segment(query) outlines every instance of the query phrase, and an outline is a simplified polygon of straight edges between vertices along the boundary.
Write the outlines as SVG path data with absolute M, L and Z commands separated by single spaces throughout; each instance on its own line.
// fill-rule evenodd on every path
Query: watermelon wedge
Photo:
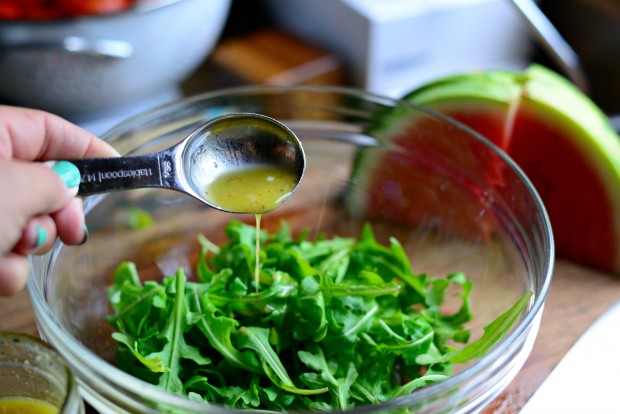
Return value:
M 551 220 L 558 256 L 603 270 L 620 274 L 620 138 L 603 112 L 571 83 L 560 75 L 540 65 L 533 65 L 523 72 L 491 71 L 462 74 L 441 79 L 423 86 L 406 95 L 404 99 L 418 105 L 428 107 L 462 123 L 483 135 L 506 152 L 521 168 L 531 181 L 542 199 Z M 382 136 L 388 139 L 418 141 L 415 137 L 407 138 L 407 131 L 416 130 L 415 125 L 420 120 L 415 116 L 392 119 L 390 129 L 385 128 L 390 122 L 384 120 Z M 479 166 L 489 174 L 495 174 L 501 187 L 502 173 L 491 163 L 482 162 Z M 379 163 L 365 163 L 361 154 L 357 171 L 376 168 Z
M 496 185 L 501 188 L 506 179 L 504 169 L 506 165 L 490 148 L 457 124 L 411 107 L 397 107 L 378 115 L 367 133 L 377 138 L 379 145 L 363 149 L 357 153 L 352 174 L 352 183 L 346 197 L 347 209 L 353 216 L 382 219 L 412 225 L 420 229 L 434 232 L 438 230 L 450 236 L 473 240 L 479 239 L 487 240 L 499 225 L 495 214 L 487 209 L 481 201 L 488 196 L 489 188 Z

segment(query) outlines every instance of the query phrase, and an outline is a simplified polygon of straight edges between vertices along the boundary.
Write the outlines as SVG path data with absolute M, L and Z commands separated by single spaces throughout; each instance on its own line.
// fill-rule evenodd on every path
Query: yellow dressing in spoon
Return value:
M 280 167 L 267 165 L 252 167 L 220 175 L 205 188 L 205 194 L 212 203 L 226 210 L 242 213 L 262 214 L 273 210 L 289 197 L 297 185 L 299 179 L 297 175 Z

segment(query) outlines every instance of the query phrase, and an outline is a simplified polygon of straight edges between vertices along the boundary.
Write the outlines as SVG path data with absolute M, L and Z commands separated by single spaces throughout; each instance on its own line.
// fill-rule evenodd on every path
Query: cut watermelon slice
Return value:
M 503 194 L 510 185 L 510 192 L 526 191 L 515 174 L 506 170 L 506 162 L 493 149 L 462 126 L 434 114 L 404 106 L 389 110 L 379 115 L 366 132 L 377 139 L 378 145 L 366 148 L 358 152 L 353 169 L 352 180 L 346 199 L 348 211 L 357 217 L 378 218 L 411 225 L 436 234 L 436 229 L 450 237 L 487 240 L 495 234 L 504 233 L 504 223 L 498 222 L 498 217 L 505 215 L 512 209 L 502 204 Z M 528 214 L 525 207 L 518 213 L 522 217 Z
M 413 103 L 431 108 L 461 122 L 475 130 L 507 152 L 526 174 L 542 198 L 551 220 L 558 255 L 599 269 L 620 273 L 620 139 L 601 110 L 565 78 L 539 65 L 533 65 L 524 72 L 490 71 L 452 76 L 426 85 L 408 94 L 403 98 Z M 388 140 L 402 141 L 409 139 L 414 143 L 416 139 L 407 136 L 407 131 L 414 130 L 419 120 L 415 116 L 408 119 L 402 117 L 388 130 L 383 131 L 382 136 Z M 501 172 L 488 163 L 482 163 L 481 168 L 489 169 L 488 174 L 496 174 L 501 182 Z M 376 166 L 377 162 L 359 166 L 358 171 Z

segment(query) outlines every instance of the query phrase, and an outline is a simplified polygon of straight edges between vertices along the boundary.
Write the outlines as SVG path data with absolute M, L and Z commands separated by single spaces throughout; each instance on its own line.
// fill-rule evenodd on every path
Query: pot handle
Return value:
M 579 56 L 577 54 L 562 36 L 553 24 L 540 9 L 534 0 L 512 0 L 511 3 L 525 22 L 537 40 L 543 48 L 565 73 L 570 80 L 587 95 L 589 92 L 589 84 L 580 62 Z
M 0 51 L 5 52 L 21 50 L 43 50 L 56 49 L 65 51 L 71 53 L 88 56 L 100 59 L 129 59 L 133 54 L 134 50 L 132 45 L 125 41 L 105 39 L 99 39 L 93 40 L 75 36 L 71 36 L 58 40 L 16 41 L 12 42 L 0 41 Z

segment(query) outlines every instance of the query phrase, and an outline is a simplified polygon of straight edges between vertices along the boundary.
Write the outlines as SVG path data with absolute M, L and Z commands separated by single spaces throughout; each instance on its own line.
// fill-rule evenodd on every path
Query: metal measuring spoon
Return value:
M 82 177 L 78 195 L 90 195 L 100 193 L 150 187 L 169 189 L 188 194 L 216 209 L 237 213 L 264 213 L 274 208 L 294 192 L 302 178 L 305 170 L 305 155 L 299 140 L 289 128 L 272 118 L 262 115 L 250 113 L 236 113 L 215 118 L 202 125 L 174 146 L 156 153 L 137 156 L 72 160 L 80 171 Z M 283 184 L 283 194 L 270 205 L 261 207 L 237 207 L 224 201 L 216 200 L 208 188 L 220 178 L 241 176 L 248 172 L 268 168 L 272 176 L 266 177 L 269 181 L 274 181 L 273 175 L 280 174 L 288 178 Z M 223 183 L 230 195 L 243 196 L 235 186 Z

